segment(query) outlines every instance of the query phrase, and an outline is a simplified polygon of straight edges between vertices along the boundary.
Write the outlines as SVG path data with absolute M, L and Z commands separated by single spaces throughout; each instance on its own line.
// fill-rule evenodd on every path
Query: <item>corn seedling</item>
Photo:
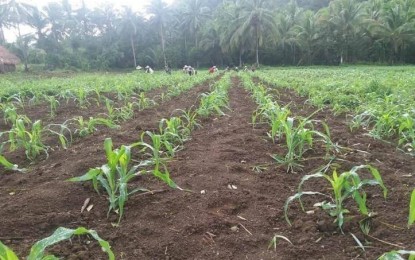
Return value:
M 21 94 L 22 93 L 19 93 L 15 94 L 11 96 L 6 99 L 7 103 L 12 102 L 18 105 L 23 109 L 24 109 L 24 99 Z
M 96 118 L 90 117 L 89 120 L 84 120 L 82 116 L 80 116 L 74 119 L 76 122 L 79 128 L 75 129 L 75 133 L 82 137 L 89 135 L 96 131 L 98 125 L 102 125 L 106 126 L 110 128 L 115 128 L 120 127 L 111 120 L 109 119 L 100 118 Z
M 42 138 L 43 128 L 40 120 L 35 121 L 31 126 L 31 130 L 27 130 L 24 119 L 19 118 L 16 121 L 12 129 L 7 133 L 9 134 L 10 150 L 13 151 L 20 147 L 24 147 L 26 156 L 29 160 L 33 160 L 43 151 L 48 157 L 48 147 L 42 143 Z
M 107 163 L 99 167 L 91 169 L 82 176 L 69 179 L 69 181 L 76 182 L 92 181 L 94 189 L 99 193 L 99 185 L 103 187 L 108 196 L 109 204 L 108 216 L 111 211 L 113 211 L 119 214 L 118 223 L 120 222 L 124 212 L 124 206 L 129 196 L 139 191 L 147 191 L 146 189 L 138 188 L 131 191 L 128 190 L 128 182 L 136 176 L 142 174 L 142 171 L 138 171 L 139 165 L 130 167 L 131 157 L 131 150 L 132 146 L 127 146 L 123 145 L 118 149 L 113 150 L 113 144 L 111 138 L 106 138 L 104 144 L 106 155 Z
M 288 207 L 291 202 L 298 199 L 303 210 L 304 210 L 301 200 L 302 195 L 322 195 L 331 198 L 331 202 L 324 201 L 320 204 L 323 209 L 327 211 L 332 217 L 336 217 L 335 221 L 341 230 L 345 219 L 344 214 L 350 213 L 348 209 L 344 208 L 344 202 L 351 197 L 358 205 L 359 211 L 362 215 L 367 216 L 370 214 L 366 205 L 366 193 L 362 190 L 364 186 L 371 185 L 371 186 L 378 185 L 382 188 L 384 197 L 385 199 L 387 195 L 387 190 L 383 183 L 380 173 L 373 167 L 369 165 L 355 166 L 349 171 L 338 175 L 335 169 L 333 172 L 332 177 L 322 172 L 310 175 L 306 175 L 302 178 L 298 188 L 298 192 L 294 195 L 288 198 L 284 206 L 284 212 L 286 221 L 291 225 L 291 223 L 288 217 Z M 332 197 L 318 192 L 304 191 L 302 189 L 303 184 L 308 180 L 314 178 L 322 178 L 328 181 L 333 192 Z M 373 177 L 373 179 L 367 179 L 361 180 L 357 171 L 364 169 L 369 171 Z
M 18 171 L 22 172 L 26 170 L 24 169 L 19 169 L 17 164 L 13 164 L 8 161 L 4 156 L 0 154 L 0 165 L 2 165 L 5 169 L 13 171 Z
M 54 97 L 56 96 L 51 96 L 45 95 L 44 98 L 49 102 L 50 108 L 50 117 L 52 118 L 57 115 L 56 114 L 57 108 L 58 108 L 60 104 L 58 100 Z
M 115 110 L 113 103 L 114 103 L 111 99 L 107 98 L 105 100 L 105 104 L 107 111 L 107 115 L 111 120 L 115 120 L 116 119 L 116 115 Z
M 159 124 L 159 131 L 162 136 L 163 136 L 163 140 L 172 144 L 178 144 L 182 145 L 185 140 L 185 136 L 183 136 L 183 123 L 181 119 L 177 117 L 172 117 L 169 119 L 162 119 Z
M 133 103 L 129 102 L 127 104 L 120 108 L 117 108 L 115 109 L 116 119 L 117 120 L 125 121 L 132 118 L 134 114 L 134 110 Z
M 181 130 L 185 132 L 184 135 L 185 136 L 190 136 L 190 132 L 194 130 L 195 128 L 200 127 L 200 125 L 197 121 L 196 116 L 197 118 L 197 112 L 191 109 L 190 109 L 187 111 L 179 109 L 178 111 L 183 113 L 182 114 L 180 117 L 182 119 L 182 123 L 184 127 L 184 128 Z
M 14 123 L 18 117 L 17 110 L 15 106 L 13 104 L 10 103 L 2 105 L 3 116 L 5 124 L 12 123 Z
M 411 117 L 407 112 L 406 114 L 404 114 L 400 120 L 399 127 L 399 140 L 398 145 L 403 147 L 406 150 L 404 151 L 415 155 L 415 119 Z
M 409 205 L 409 211 L 408 224 L 408 228 L 412 225 L 414 224 L 415 220 L 415 189 L 414 189 L 411 194 L 411 197 Z
M 80 108 L 86 108 L 87 104 L 89 104 L 87 97 L 87 92 L 82 88 L 80 88 L 76 90 L 76 96 L 75 100 L 77 101 Z
M 58 136 L 62 148 L 67 149 L 67 148 L 72 142 L 72 132 L 69 128 L 67 124 L 68 121 L 66 121 L 62 124 L 50 124 L 45 127 L 45 130 L 49 131 L 49 132 Z M 58 128 L 58 130 L 55 130 L 55 128 Z M 69 136 L 69 140 L 68 138 Z
M 70 229 L 62 227 L 59 227 L 52 235 L 37 242 L 33 245 L 27 258 L 27 260 L 50 260 L 59 259 L 55 256 L 51 255 L 45 255 L 45 251 L 48 246 L 51 246 L 65 240 L 70 240 L 73 236 L 78 235 L 88 235 L 95 239 L 100 245 L 102 249 L 108 256 L 108 260 L 115 260 L 115 256 L 113 252 L 109 243 L 101 238 L 99 236 L 96 231 L 87 229 L 83 227 L 79 227 L 75 229 Z M 6 246 L 0 241 L 0 260 L 18 260 L 17 256 L 11 249 Z
M 138 108 L 139 110 L 143 110 L 151 106 L 155 105 L 155 102 L 149 98 L 146 97 L 144 92 L 142 92 L 139 94 L 138 101 Z
M 314 131 L 312 128 L 308 128 L 306 126 L 313 127 L 311 121 L 307 120 L 300 120 L 297 126 L 294 125 L 294 118 L 288 117 L 285 121 L 281 121 L 282 126 L 286 144 L 288 150 L 285 156 L 283 157 L 276 155 L 274 155 L 271 157 L 279 163 L 284 164 L 288 166 L 287 171 L 292 171 L 294 166 L 298 167 L 302 166 L 296 162 L 302 159 L 303 155 L 308 149 L 312 147 L 313 143 L 313 139 Z
M 268 246 L 268 249 L 273 248 L 275 252 L 276 250 L 276 248 L 278 243 L 280 239 L 282 239 L 286 241 L 292 245 L 294 244 L 286 237 L 281 235 L 274 235 L 270 242 Z
M 397 250 L 399 251 L 392 251 L 384 254 L 377 259 L 378 260 L 415 260 L 415 251 Z M 407 257 L 402 257 L 405 256 Z
M 174 149 L 173 145 L 168 142 L 164 141 L 162 135 L 155 134 L 149 131 L 147 131 L 141 134 L 141 141 L 135 145 L 139 145 L 143 147 L 142 152 L 149 150 L 148 156 L 152 158 L 146 162 L 146 165 L 152 165 L 153 167 L 151 173 L 156 177 L 160 179 L 172 188 L 176 188 L 181 189 L 171 180 L 169 172 L 165 163 L 166 159 L 162 157 L 163 149 L 167 150 L 170 155 Z M 151 140 L 151 142 L 147 143 L 143 140 L 146 134 Z

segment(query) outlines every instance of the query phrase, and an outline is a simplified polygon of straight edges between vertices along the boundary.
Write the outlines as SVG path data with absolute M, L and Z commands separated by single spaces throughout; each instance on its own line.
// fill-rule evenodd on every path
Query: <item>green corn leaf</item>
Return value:
M 326 195 L 319 192 L 303 191 L 305 192 L 299 192 L 294 195 L 289 197 L 284 205 L 284 215 L 286 220 L 291 227 L 291 223 L 288 217 L 288 207 L 291 202 L 297 199 L 299 199 L 304 195 L 321 195 L 326 196 Z
M 26 170 L 24 169 L 20 169 L 19 170 L 18 165 L 10 163 L 4 156 L 0 155 L 0 165 L 3 165 L 6 169 L 16 171 L 23 172 Z
M 415 221 L 415 188 L 412 192 L 410 201 L 409 210 L 408 229 Z
M 359 209 L 360 212 L 364 215 L 368 215 L 368 210 L 366 204 L 366 193 L 363 193 L 363 197 L 358 191 L 355 191 L 353 196 L 358 205 Z
M 91 235 L 94 239 L 98 241 L 104 252 L 106 252 L 109 260 L 115 260 L 115 256 L 111 249 L 111 248 L 108 242 L 100 238 L 97 233 L 93 230 L 88 230 L 83 227 L 80 227 L 76 229 L 70 229 L 62 227 L 59 227 L 52 235 L 39 241 L 31 248 L 30 253 L 27 260 L 42 260 L 44 256 L 44 252 L 47 247 L 55 244 L 64 240 L 70 239 L 74 235 L 82 235 L 87 234 Z M 50 259 L 57 259 L 55 258 L 49 258 L 53 256 L 46 256 Z
M 101 168 L 93 168 L 95 169 L 90 169 L 87 173 L 81 176 L 78 177 L 74 177 L 67 180 L 69 181 L 74 182 L 81 182 L 95 179 L 99 175 L 103 172 L 102 171 Z
M 127 200 L 128 196 L 128 190 L 127 183 L 121 183 L 119 189 L 119 195 L 118 200 L 119 216 L 118 223 L 120 223 L 122 217 L 124 212 L 124 205 Z
M 403 255 L 409 255 L 408 259 L 407 260 L 414 260 L 415 258 L 415 251 L 412 251 L 401 250 L 397 251 L 394 251 L 388 252 L 379 257 L 377 260 L 406 260 L 406 259 L 401 256 Z
M 18 258 L 16 254 L 9 248 L 6 246 L 0 241 L 0 260 L 18 260 Z
M 164 165 L 164 173 L 162 172 L 157 168 L 156 167 L 153 171 L 154 176 L 155 176 L 162 180 L 172 188 L 179 188 L 171 179 L 168 171 L 166 167 Z

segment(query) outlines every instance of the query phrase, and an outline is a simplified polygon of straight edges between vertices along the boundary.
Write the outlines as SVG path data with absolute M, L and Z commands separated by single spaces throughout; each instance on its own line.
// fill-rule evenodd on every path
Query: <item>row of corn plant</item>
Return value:
M 290 117 L 291 112 L 288 105 L 282 108 L 264 86 L 255 84 L 249 74 L 243 74 L 242 79 L 245 87 L 251 92 L 254 99 L 258 106 L 252 117 L 252 121 L 253 125 L 261 123 L 269 124 L 270 130 L 267 134 L 273 142 L 285 142 L 287 149 L 287 153 L 281 156 L 277 154 L 272 156 L 277 162 L 287 166 L 287 171 L 293 171 L 294 167 L 301 167 L 300 161 L 303 160 L 303 156 L 306 151 L 313 148 L 315 143 L 320 142 L 325 146 L 326 154 L 330 155 L 331 152 L 338 151 L 339 147 L 331 141 L 329 128 L 325 123 L 310 119 L 314 114 L 306 118 L 298 117 Z M 316 124 L 321 124 L 326 133 L 318 131 L 315 127 Z
M 368 131 L 369 135 L 377 139 L 396 140 L 396 145 L 405 152 L 415 155 L 415 115 L 413 95 L 414 96 L 413 86 L 415 82 L 412 76 L 412 69 L 408 67 L 382 68 L 360 67 L 352 68 L 296 69 L 284 69 L 276 71 L 259 72 L 255 74 L 262 80 L 273 85 L 293 88 L 301 94 L 307 97 L 315 105 L 322 108 L 328 106 L 338 113 L 346 113 L 351 114 L 349 123 L 351 129 L 362 128 Z
M 343 88 L 340 86 L 326 85 L 331 89 L 324 92 L 318 91 L 314 92 L 308 83 L 304 85 L 295 85 L 294 89 L 304 95 L 308 95 L 313 104 L 323 108 L 329 104 L 335 112 L 351 112 L 355 114 L 350 122 L 351 130 L 362 127 L 367 130 L 370 136 L 380 139 L 398 137 L 398 145 L 413 154 L 414 140 L 414 112 L 410 105 L 412 101 L 401 97 L 404 92 L 393 95 L 391 89 L 381 85 L 376 81 L 372 81 L 367 88 L 361 91 L 361 97 L 356 89 L 344 88 L 345 92 L 338 95 L 332 93 Z M 349 219 L 345 215 L 351 212 L 345 206 L 346 201 L 355 200 L 359 212 L 363 217 L 359 224 L 363 234 L 368 235 L 370 228 L 370 221 L 375 214 L 368 209 L 366 203 L 367 197 L 363 187 L 376 185 L 382 188 L 384 199 L 387 195 L 387 190 L 383 183 L 380 173 L 373 167 L 369 165 L 362 166 L 354 167 L 349 171 L 338 174 L 335 169 L 331 175 L 326 174 L 328 167 L 324 167 L 318 173 L 304 176 L 300 183 L 296 194 L 288 198 L 284 206 L 284 213 L 287 223 L 291 223 L 288 217 L 288 207 L 294 200 L 299 200 L 301 208 L 305 210 L 301 199 L 303 195 L 322 196 L 325 200 L 313 205 L 320 207 L 333 217 L 341 231 L 345 221 Z M 314 178 L 321 178 L 326 180 L 330 185 L 331 194 L 312 191 L 304 191 L 302 187 L 306 181 Z M 398 250 L 386 253 L 377 259 L 405 259 L 404 255 L 409 255 L 409 259 L 415 259 L 415 251 Z M 268 83 L 281 86 L 292 87 L 292 82 L 287 81 L 284 85 L 279 81 L 280 75 L 274 77 L 265 73 L 259 73 L 260 78 Z M 409 206 L 408 228 L 415 222 L 415 190 L 411 195 Z M 365 179 L 360 178 L 362 169 L 371 174 L 373 178 Z M 353 235 L 359 246 L 364 249 L 362 243 Z M 307 77 L 301 77 L 300 81 L 310 79 Z
M 226 115 L 223 111 L 225 109 L 229 109 L 228 104 L 228 90 L 230 86 L 230 74 L 225 74 L 220 81 L 215 84 L 214 90 L 209 93 L 203 93 L 201 97 L 200 104 L 197 110 L 198 115 L 204 116 L 208 116 L 213 112 L 219 115 Z
M 6 145 L 8 145 L 10 151 L 15 151 L 16 149 L 23 148 L 28 159 L 33 160 L 42 153 L 45 153 L 48 157 L 48 151 L 49 147 L 43 143 L 43 137 L 47 134 L 52 134 L 58 136 L 61 146 L 66 149 L 71 140 L 67 138 L 65 134 L 68 133 L 71 137 L 70 130 L 64 125 L 50 124 L 46 126 L 42 126 L 42 122 L 38 120 L 32 123 L 30 120 L 25 117 L 18 117 L 13 124 L 12 128 L 8 131 L 0 133 L 1 150 L 3 150 Z
M 107 138 L 104 143 L 104 147 L 106 154 L 106 163 L 100 167 L 92 168 L 82 176 L 69 179 L 69 181 L 78 182 L 91 181 L 94 188 L 99 194 L 103 188 L 108 196 L 109 204 L 108 215 L 112 212 L 118 213 L 118 221 L 115 225 L 119 224 L 124 214 L 124 207 L 130 195 L 142 191 L 148 191 L 146 188 L 140 187 L 133 189 L 129 189 L 128 182 L 138 176 L 149 174 L 159 179 L 172 188 L 181 189 L 171 178 L 167 166 L 167 162 L 173 158 L 178 150 L 182 148 L 184 142 L 190 138 L 190 133 L 199 125 L 197 121 L 198 110 L 189 109 L 188 111 L 179 110 L 182 115 L 160 120 L 158 132 L 145 131 L 140 136 L 140 141 L 129 145 L 123 145 L 117 149 L 113 149 L 113 144 L 111 139 Z M 214 90 L 221 88 L 229 87 L 219 82 Z M 140 159 L 135 161 L 132 157 Z M 136 151 L 133 157 L 133 151 Z
M 140 110 L 144 109 L 150 106 L 155 105 L 154 101 L 146 97 L 144 92 L 140 93 L 137 99 L 131 99 L 133 102 L 128 102 L 123 106 L 115 109 L 113 101 L 97 92 L 97 100 L 105 100 L 106 107 L 108 112 L 104 118 L 96 117 L 91 117 L 87 121 L 81 116 L 65 121 L 61 124 L 51 124 L 46 127 L 42 127 L 39 120 L 32 124 L 30 120 L 26 116 L 17 114 L 17 110 L 14 104 L 9 102 L 1 105 L 3 111 L 5 123 L 12 124 L 12 130 L 0 133 L 0 137 L 8 135 L 9 139 L 2 142 L 3 146 L 8 142 L 11 152 L 20 147 L 24 147 L 27 156 L 30 160 L 34 160 L 42 152 L 48 155 L 49 146 L 43 144 L 42 138 L 46 131 L 57 135 L 63 148 L 66 148 L 72 140 L 72 132 L 69 127 L 74 126 L 74 133 L 82 137 L 91 134 L 97 130 L 97 126 L 100 125 L 112 128 L 118 128 L 116 122 L 125 121 L 132 117 L 136 108 Z M 207 79 L 209 77 L 199 77 L 185 82 L 179 85 L 171 85 L 170 88 L 174 88 L 180 93 L 189 89 L 199 83 Z M 60 103 L 54 97 L 45 95 L 45 99 L 50 98 L 51 109 L 50 114 L 52 117 L 56 112 L 56 106 Z M 89 103 L 86 96 L 85 91 L 80 89 L 76 97 L 82 104 Z M 9 97 L 9 100 L 20 100 L 16 93 L 13 97 Z M 3 164 L 3 166 L 10 169 L 10 163 Z M 31 132 L 27 129 L 26 125 L 32 125 Z M 66 93 L 67 97 L 73 97 L 72 93 Z M 117 96 L 126 95 L 125 93 Z

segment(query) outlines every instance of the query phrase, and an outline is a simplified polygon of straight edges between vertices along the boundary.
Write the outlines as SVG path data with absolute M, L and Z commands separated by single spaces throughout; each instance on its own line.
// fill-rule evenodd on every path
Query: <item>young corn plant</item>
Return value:
M 17 164 L 13 164 L 7 160 L 4 156 L 0 154 L 0 165 L 1 165 L 6 169 L 12 171 L 16 171 L 23 172 L 26 170 L 24 169 L 19 169 L 18 165 Z
M 297 126 L 294 125 L 294 118 L 288 117 L 283 121 L 279 121 L 280 127 L 282 129 L 288 151 L 284 157 L 277 155 L 272 155 L 272 158 L 279 163 L 284 164 L 288 166 L 287 171 L 293 170 L 293 167 L 302 167 L 298 162 L 302 159 L 303 155 L 308 149 L 312 147 L 313 143 L 313 139 L 314 131 L 311 127 L 313 127 L 311 121 L 299 119 L 299 122 Z
M 415 260 L 415 251 L 399 250 L 397 251 L 391 251 L 384 254 L 377 259 L 378 260 Z
M 100 245 L 102 249 L 107 255 L 109 260 L 115 260 L 115 256 L 113 252 L 109 243 L 101 238 L 99 236 L 96 231 L 87 229 L 83 227 L 79 227 L 75 229 L 70 229 L 62 227 L 59 227 L 52 235 L 37 242 L 33 245 L 30 251 L 29 256 L 25 259 L 30 260 L 49 260 L 60 259 L 53 255 L 45 255 L 45 251 L 48 246 L 51 246 L 65 240 L 70 240 L 73 236 L 78 235 L 88 235 L 95 239 Z M 19 259 L 15 253 L 11 249 L 5 245 L 0 241 L 0 260 L 17 260 Z
M 69 127 L 68 125 L 68 121 L 63 122 L 65 123 L 59 124 L 50 124 L 45 127 L 45 130 L 57 136 L 58 136 L 61 146 L 63 149 L 67 149 L 70 144 L 71 144 L 73 139 L 72 136 L 72 132 Z
M 110 128 L 118 128 L 119 126 L 112 121 L 113 120 L 102 118 L 96 118 L 90 117 L 89 120 L 84 120 L 82 116 L 79 116 L 74 119 L 78 126 L 74 133 L 78 134 L 81 137 L 83 137 L 91 134 L 97 130 L 96 126 L 97 127 L 98 125 L 102 125 L 106 126 Z
M 151 158 L 144 163 L 146 165 L 150 165 L 153 167 L 150 171 L 153 175 L 161 180 L 172 188 L 176 188 L 181 190 L 181 188 L 170 178 L 170 174 L 167 168 L 166 163 L 166 158 L 161 155 L 165 152 L 163 150 L 165 149 L 169 155 L 174 154 L 175 147 L 170 143 L 164 140 L 162 135 L 156 134 L 148 131 L 142 133 L 141 138 L 141 142 L 135 144 L 144 147 L 140 150 L 143 152 L 146 152 L 148 157 Z M 145 142 L 144 139 L 145 135 L 150 138 L 150 142 Z
M 145 109 L 151 106 L 155 105 L 155 104 L 154 100 L 149 99 L 151 98 L 146 97 L 144 92 L 141 92 L 138 97 L 137 104 L 140 111 Z
M 415 189 L 414 189 L 411 194 L 411 196 L 409 206 L 409 211 L 408 224 L 408 228 L 414 224 L 415 220 Z
M 197 112 L 194 110 L 190 109 L 186 111 L 181 109 L 177 110 L 183 114 L 179 117 L 182 119 L 182 123 L 184 127 L 184 128 L 181 130 L 185 132 L 184 135 L 185 136 L 190 136 L 190 132 L 194 130 L 195 128 L 200 127 L 200 125 L 197 121 Z
M 163 136 L 163 140 L 172 144 L 177 144 L 182 145 L 186 138 L 183 134 L 183 121 L 178 117 L 172 117 L 169 119 L 162 119 L 159 124 L 159 131 L 162 136 Z
M 4 123 L 7 124 L 13 124 L 19 116 L 17 112 L 17 109 L 13 104 L 9 103 L 7 104 L 2 104 L 1 108 L 3 112 Z
M 408 113 L 405 113 L 400 120 L 399 127 L 399 140 L 398 145 L 404 148 L 406 153 L 407 152 L 411 154 L 415 156 L 415 119 L 411 117 Z
M 226 114 L 222 111 L 222 107 L 230 109 L 227 106 L 228 101 L 227 92 L 221 91 L 214 91 L 210 93 L 203 93 L 201 99 L 199 108 L 197 110 L 198 114 L 202 116 L 208 116 L 213 112 L 214 112 L 219 115 L 223 116 Z
M 367 216 L 369 215 L 369 211 L 366 205 L 366 194 L 363 190 L 363 186 L 374 186 L 376 185 L 381 187 L 383 191 L 384 199 L 387 195 L 387 189 L 384 185 L 380 174 L 377 169 L 369 165 L 354 166 L 350 171 L 341 173 L 339 176 L 335 169 L 331 176 L 321 172 L 310 175 L 306 175 L 302 178 L 298 188 L 298 192 L 294 195 L 288 198 L 284 206 L 284 213 L 286 221 L 291 225 L 291 223 L 288 217 L 288 207 L 291 202 L 298 199 L 300 202 L 301 207 L 304 211 L 304 208 L 300 198 L 304 195 L 320 195 L 331 198 L 330 202 L 324 201 L 321 203 L 321 207 L 328 212 L 330 216 L 335 217 L 335 221 L 340 229 L 342 229 L 345 219 L 344 215 L 350 212 L 344 206 L 345 200 L 352 199 L 357 203 L 359 211 L 362 215 Z M 319 192 L 309 191 L 303 191 L 303 184 L 308 180 L 314 178 L 321 178 L 326 180 L 329 184 L 334 194 L 328 195 Z M 358 172 L 359 171 L 365 169 L 369 171 L 373 177 L 373 179 L 361 179 Z
M 299 163 L 303 158 L 304 153 L 311 148 L 315 142 L 320 141 L 324 143 L 326 147 L 326 155 L 332 150 L 337 150 L 340 148 L 331 141 L 329 129 L 327 125 L 323 124 L 327 134 L 323 133 L 314 129 L 313 121 L 309 119 L 312 115 L 307 118 L 297 118 L 298 123 L 296 125 L 293 118 L 288 116 L 285 120 L 278 122 L 278 129 L 283 130 L 282 135 L 285 141 L 288 151 L 284 157 L 277 155 L 272 155 L 273 159 L 282 164 L 287 165 L 287 172 L 294 170 L 294 167 L 303 167 Z
M 44 98 L 49 102 L 50 108 L 50 114 L 49 114 L 51 118 L 55 117 L 56 115 L 57 108 L 58 108 L 60 104 L 58 100 L 55 97 L 55 96 L 44 95 Z
M 76 101 L 77 101 L 80 108 L 86 108 L 89 103 L 87 97 L 88 94 L 87 93 L 84 88 L 79 88 L 78 90 L 77 88 L 75 95 L 76 95 L 75 100 Z
M 41 124 L 40 120 L 35 121 L 31 126 L 30 130 L 26 128 L 26 122 L 20 118 L 16 120 L 16 121 L 12 129 L 8 132 L 9 136 L 10 150 L 13 151 L 22 146 L 25 150 L 26 157 L 30 160 L 34 160 L 43 151 L 48 157 L 48 149 L 49 147 L 42 143 L 42 137 L 44 130 Z
M 127 103 L 127 104 L 122 107 L 118 108 L 115 109 L 116 120 L 126 121 L 127 120 L 132 118 L 134 114 L 134 104 L 130 102 Z
M 118 149 L 113 149 L 113 144 L 111 138 L 107 138 L 104 142 L 104 146 L 106 155 L 107 163 L 99 167 L 91 169 L 82 176 L 69 179 L 69 181 L 78 182 L 91 181 L 96 192 L 99 193 L 100 186 L 104 188 L 108 196 L 109 203 L 109 207 L 107 215 L 112 211 L 119 215 L 118 224 L 119 224 L 123 216 L 124 210 L 124 206 L 127 201 L 129 196 L 140 191 L 148 191 L 143 188 L 138 188 L 131 191 L 128 190 L 128 182 L 136 176 L 142 174 L 142 171 L 138 171 L 139 165 L 134 166 L 130 166 L 131 162 L 131 150 L 132 146 L 127 146 L 123 145 Z
M 116 118 L 116 113 L 113 103 L 114 103 L 111 99 L 107 98 L 105 100 L 105 105 L 107 110 L 107 114 L 108 118 L 112 119 L 110 120 L 115 120 Z

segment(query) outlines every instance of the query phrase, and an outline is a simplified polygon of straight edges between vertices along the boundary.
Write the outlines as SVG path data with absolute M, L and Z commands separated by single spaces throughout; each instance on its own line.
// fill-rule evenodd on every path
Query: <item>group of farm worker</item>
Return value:
M 183 73 L 188 74 L 191 76 L 193 75 L 197 75 L 197 70 L 191 66 L 185 65 L 184 64 L 183 70 L 182 68 Z M 154 71 L 148 64 L 144 69 L 145 73 L 153 74 L 155 72 Z M 213 66 L 208 69 L 208 71 L 211 75 L 212 74 L 218 71 L 218 68 L 215 66 Z M 247 66 L 244 66 L 243 71 L 247 71 L 250 70 L 254 72 L 256 69 L 257 68 L 253 65 L 249 70 Z M 171 68 L 167 65 L 165 65 L 165 72 L 169 74 L 171 74 Z M 239 68 L 236 66 L 232 68 L 232 69 L 237 72 L 239 71 Z M 230 71 L 231 69 L 228 65 L 225 70 L 226 71 Z M 137 70 L 141 70 L 142 68 L 141 66 L 137 66 L 136 68 Z

